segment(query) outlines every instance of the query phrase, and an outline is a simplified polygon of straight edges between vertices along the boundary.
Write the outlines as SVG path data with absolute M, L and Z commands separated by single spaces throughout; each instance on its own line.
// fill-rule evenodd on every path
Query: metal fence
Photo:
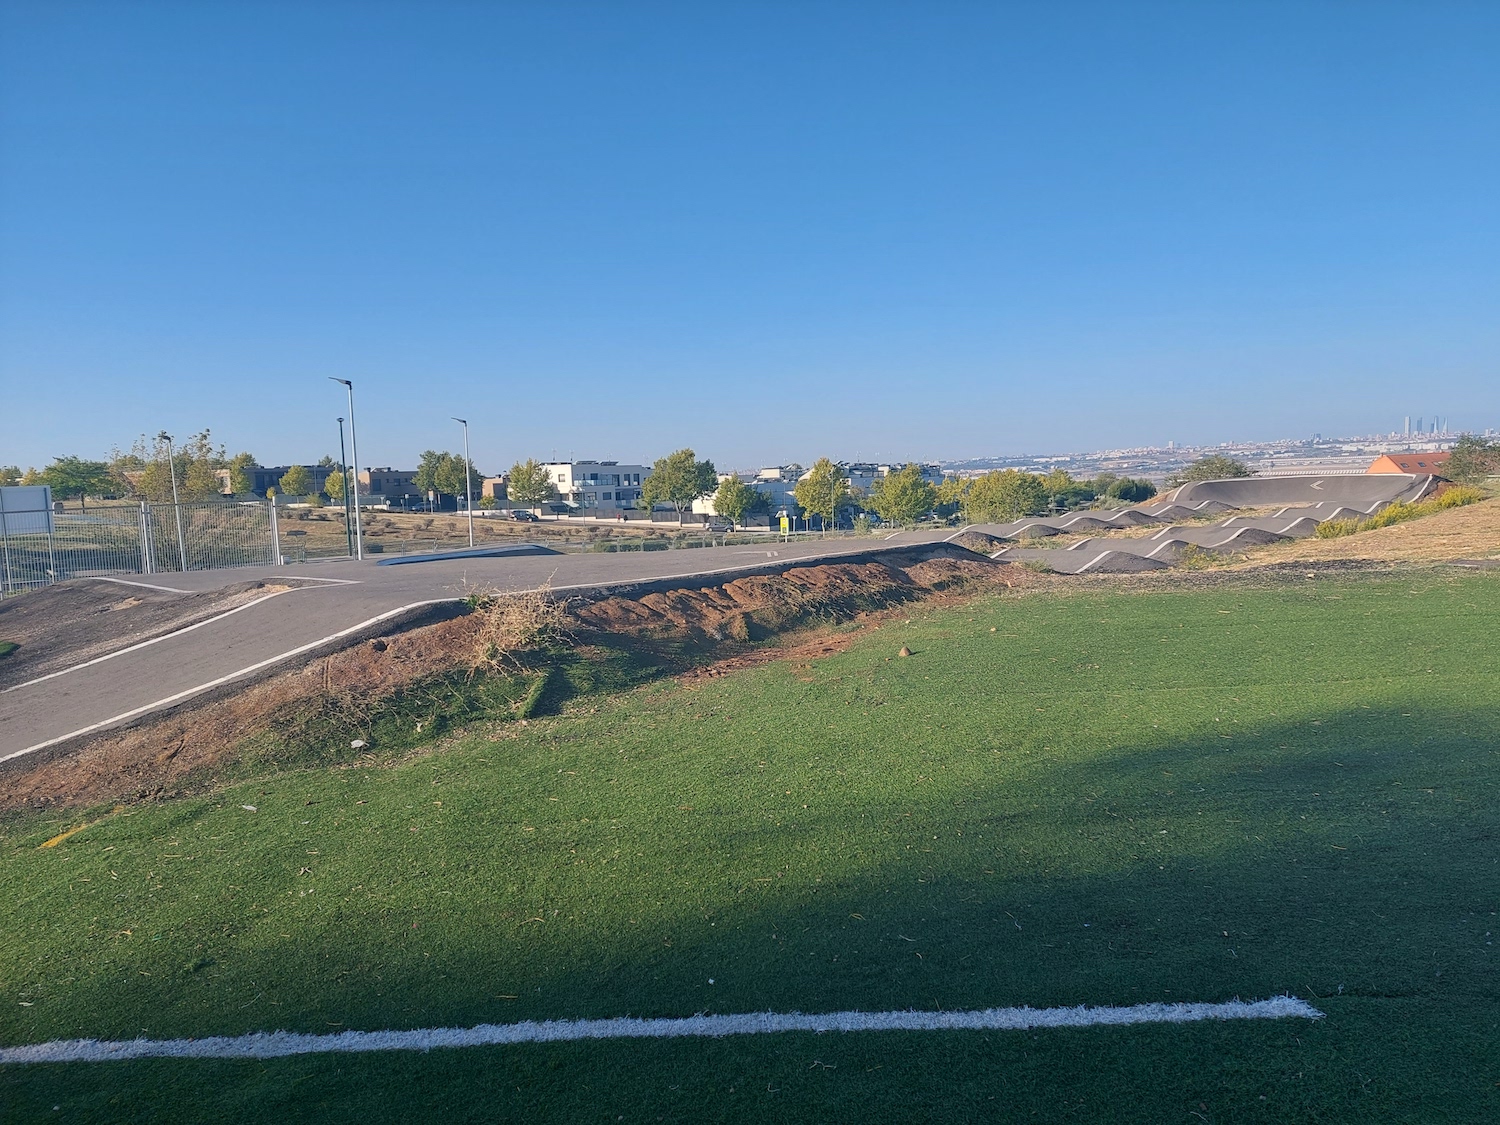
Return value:
M 46 585 L 74 577 L 119 573 L 147 574 L 274 564 L 280 561 L 277 514 L 271 503 L 205 502 L 174 505 L 149 503 L 94 508 L 83 512 L 54 512 L 52 533 L 13 534 L 1 526 L 0 589 L 7 593 Z

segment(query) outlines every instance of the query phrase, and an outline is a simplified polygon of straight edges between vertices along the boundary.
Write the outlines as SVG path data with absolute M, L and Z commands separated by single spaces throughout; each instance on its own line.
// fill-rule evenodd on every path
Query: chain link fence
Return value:
M 52 533 L 14 533 L 0 525 L 0 590 L 7 593 L 43 586 L 71 578 L 126 573 L 149 574 L 276 564 L 281 560 L 277 513 L 270 502 L 210 502 L 175 504 L 148 503 L 98 507 L 78 512 L 54 512 Z

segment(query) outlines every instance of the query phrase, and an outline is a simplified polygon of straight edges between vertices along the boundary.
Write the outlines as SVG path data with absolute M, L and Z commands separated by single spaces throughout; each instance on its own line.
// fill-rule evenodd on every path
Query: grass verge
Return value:
M 109 816 L 45 850 L 40 845 L 92 817 L 30 813 L 2 822 L 0 1039 L 9 1044 L 69 1036 L 208 1035 L 277 1028 L 318 1031 L 634 1014 L 1215 1000 L 1295 992 L 1329 1012 L 1319 1023 L 1043 1032 L 797 1036 L 700 1043 L 604 1043 L 251 1063 L 135 1063 L 0 1070 L 0 1105 L 16 1119 L 173 1120 L 749 1120 L 1482 1121 L 1500 1116 L 1495 932 L 1500 931 L 1500 698 L 1491 639 L 1500 620 L 1500 581 L 1490 574 L 1427 574 L 1141 594 L 1082 592 L 919 609 L 824 658 L 766 665 L 692 685 L 658 682 L 539 723 L 474 734 L 442 754 L 390 767 L 311 770 Z
M 1476 488 L 1462 486 L 1447 489 L 1433 498 L 1412 503 L 1395 501 L 1367 518 L 1327 520 L 1318 525 L 1315 533 L 1318 538 L 1332 539 L 1389 526 L 1454 508 L 1469 505 L 1486 499 L 1486 493 Z

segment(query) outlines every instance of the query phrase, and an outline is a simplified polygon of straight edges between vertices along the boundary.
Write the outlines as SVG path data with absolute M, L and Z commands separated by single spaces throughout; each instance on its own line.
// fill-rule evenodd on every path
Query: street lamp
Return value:
M 346 540 L 348 553 L 352 556 L 354 552 L 353 533 L 353 526 L 350 519 L 349 502 L 349 479 L 348 468 L 345 450 L 344 418 L 339 416 L 338 421 L 340 432 L 340 471 L 343 484 L 342 491 L 342 501 L 344 510 L 346 527 Z
M 179 550 L 179 554 L 182 573 L 187 571 L 187 564 L 178 491 L 175 476 L 175 468 L 171 436 L 162 430 L 157 436 L 157 440 L 166 444 L 167 456 Z
M 348 394 L 351 453 L 353 458 L 354 473 L 350 481 L 352 492 L 355 526 L 355 553 L 357 559 L 363 560 L 362 535 L 362 525 L 358 497 L 358 469 L 357 434 L 355 422 L 352 380 L 328 377 L 332 381 L 345 385 Z
M 468 424 L 465 419 L 449 416 L 463 426 L 464 440 L 464 463 L 469 546 L 473 548 L 475 544 L 474 535 L 472 489 L 472 470 L 469 455 Z

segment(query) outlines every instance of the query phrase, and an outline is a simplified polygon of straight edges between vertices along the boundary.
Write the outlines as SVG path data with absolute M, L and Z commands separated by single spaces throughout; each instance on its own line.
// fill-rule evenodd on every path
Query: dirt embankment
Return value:
M 1389 562 L 1439 562 L 1462 559 L 1481 560 L 1500 558 L 1500 499 L 1492 499 L 1384 527 L 1331 539 L 1311 537 L 1267 545 L 1246 552 L 1239 565 L 1252 568 L 1297 561 L 1326 562 L 1345 560 L 1367 560 Z
M 735 666 L 840 647 L 847 639 L 806 627 L 843 622 L 923 598 L 948 598 L 983 587 L 1046 583 L 1046 577 L 949 547 L 891 554 L 879 561 L 794 567 L 775 575 L 752 575 L 720 584 L 577 602 L 568 606 L 573 645 L 566 653 L 523 654 L 510 674 L 482 671 L 486 633 L 483 610 L 359 644 L 248 687 L 239 693 L 98 738 L 41 762 L 19 764 L 0 775 L 0 808 L 74 806 L 175 796 L 211 788 L 228 776 L 318 762 L 326 764 L 420 749 L 442 734 L 471 721 L 518 719 L 560 672 L 553 665 L 568 663 L 584 690 L 608 690 L 660 675 L 714 675 Z

